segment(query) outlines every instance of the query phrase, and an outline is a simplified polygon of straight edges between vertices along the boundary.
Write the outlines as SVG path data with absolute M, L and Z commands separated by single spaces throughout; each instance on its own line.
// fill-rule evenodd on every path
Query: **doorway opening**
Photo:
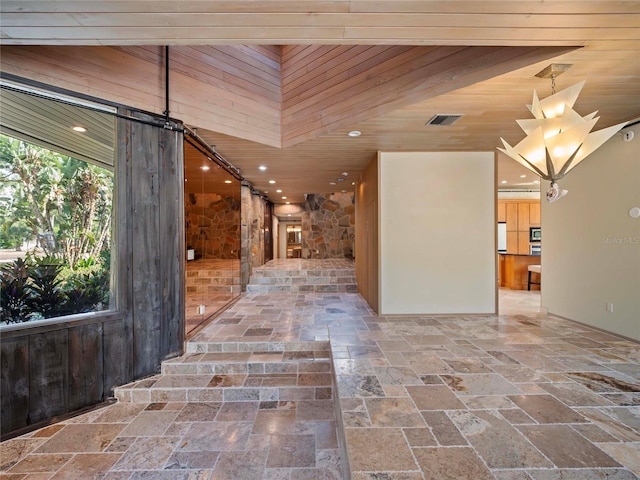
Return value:
M 281 218 L 278 222 L 277 251 L 277 258 L 285 259 L 298 258 L 302 258 L 302 228 L 301 219 L 289 217 L 285 220 Z
M 497 190 L 497 218 L 496 235 L 497 259 L 498 311 L 500 315 L 539 314 L 541 310 L 541 275 L 537 270 L 542 264 L 543 245 L 542 236 L 539 179 L 525 168 L 503 155 L 498 155 L 497 166 L 497 176 L 499 183 Z M 529 270 L 531 266 L 535 270 L 531 274 L 532 283 L 529 282 Z

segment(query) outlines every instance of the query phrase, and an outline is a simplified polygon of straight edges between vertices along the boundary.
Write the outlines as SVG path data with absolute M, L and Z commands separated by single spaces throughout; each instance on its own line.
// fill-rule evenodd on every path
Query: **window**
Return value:
M 30 89 L 22 90 L 3 81 L 1 98 L 0 171 L 0 287 L 1 325 L 16 324 L 110 309 L 112 303 L 111 286 L 112 229 L 113 215 L 115 118 L 100 108 L 74 104 L 67 98 L 60 98 Z

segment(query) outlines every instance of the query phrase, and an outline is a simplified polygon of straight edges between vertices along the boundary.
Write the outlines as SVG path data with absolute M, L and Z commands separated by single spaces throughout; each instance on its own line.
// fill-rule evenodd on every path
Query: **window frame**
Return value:
M 115 104 L 59 92 L 52 88 L 18 81 L 4 76 L 0 80 L 0 86 L 15 92 L 33 96 L 51 101 L 63 103 L 72 107 L 88 109 L 114 117 L 113 128 L 114 147 L 112 164 L 81 158 L 75 159 L 102 168 L 111 170 L 113 186 L 111 210 L 109 284 L 109 303 L 107 309 L 94 311 L 8 324 L 0 320 L 0 335 L 4 338 L 18 337 L 25 334 L 25 330 L 29 330 L 29 335 L 83 325 L 90 325 L 112 320 L 121 320 L 127 316 L 123 308 L 119 285 L 123 272 L 119 271 L 120 265 L 118 261 L 119 245 L 119 223 L 117 213 L 120 206 L 121 197 L 118 184 L 119 172 L 119 164 L 117 143 L 118 135 L 118 109 Z M 58 149 L 45 140 L 41 140 L 40 144 L 31 141 L 27 136 L 12 136 L 10 128 L 8 131 L 2 131 L 3 135 L 13 138 L 74 158 L 73 153 L 63 148 Z

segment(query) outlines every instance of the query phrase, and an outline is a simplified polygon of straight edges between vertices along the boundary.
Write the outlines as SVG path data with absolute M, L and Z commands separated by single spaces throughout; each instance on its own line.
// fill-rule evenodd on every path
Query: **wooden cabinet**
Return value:
M 530 253 L 530 243 L 529 230 L 531 226 L 540 226 L 540 203 L 538 200 L 512 199 L 507 199 L 503 200 L 499 200 L 497 209 L 499 222 L 503 221 L 506 222 L 507 238 L 507 253 L 527 255 Z
M 507 232 L 514 232 L 518 230 L 518 207 L 516 203 L 506 203 L 505 208 L 506 206 L 506 216 Z
M 501 255 L 502 258 L 499 264 L 501 269 L 500 286 L 515 290 L 527 290 L 528 265 L 540 265 L 541 257 L 522 255 Z
M 518 254 L 529 255 L 530 251 L 529 244 L 530 244 L 529 231 L 525 231 L 518 232 L 518 250 L 517 248 Z
M 518 203 L 517 206 L 518 232 L 527 232 L 528 234 L 530 223 L 529 219 L 530 209 L 530 203 Z
M 540 203 L 531 203 L 529 209 L 530 207 L 529 214 L 529 222 L 531 226 L 540 226 Z
M 506 206 L 503 202 L 498 202 L 497 209 L 497 222 L 506 222 Z
M 512 253 L 517 253 L 518 251 L 518 232 L 509 232 L 508 230 L 507 235 L 507 252 Z

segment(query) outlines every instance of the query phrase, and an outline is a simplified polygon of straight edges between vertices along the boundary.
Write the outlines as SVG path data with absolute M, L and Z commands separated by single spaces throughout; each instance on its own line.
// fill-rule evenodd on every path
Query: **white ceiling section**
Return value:
M 568 47 L 562 53 L 500 71 L 498 61 L 487 56 L 483 76 L 473 72 L 460 84 L 455 65 L 444 79 L 431 72 L 436 83 L 431 94 L 420 96 L 416 89 L 397 90 L 400 99 L 390 98 L 384 109 L 370 109 L 365 117 L 354 96 L 351 119 L 335 104 L 319 105 L 311 117 L 287 100 L 292 91 L 284 91 L 281 118 L 284 149 L 198 126 L 198 133 L 261 191 L 270 190 L 269 196 L 276 204 L 283 201 L 271 193 L 268 180 L 273 178 L 292 201 L 300 200 L 304 193 L 333 191 L 330 183 L 346 170 L 353 179 L 374 158 L 376 151 L 495 151 L 501 137 L 513 144 L 523 139 L 515 120 L 529 117 L 525 105 L 530 103 L 534 88 L 542 98 L 551 94 L 550 81 L 534 76 L 551 62 L 574 65 L 557 80 L 558 90 L 583 80 L 588 81 L 575 108 L 582 116 L 598 109 L 600 117 L 596 130 L 640 117 L 640 3 L 636 0 L 611 1 L 541 0 L 225 0 L 211 1 L 195 0 L 171 1 L 126 0 L 96 1 L 84 0 L 2 0 L 1 6 L 0 45 L 265 45 L 300 58 L 317 50 L 317 45 L 349 45 L 511 47 Z M 498 186 L 513 189 L 536 188 L 530 173 L 508 158 L 499 157 Z M 424 126 L 430 117 L 445 112 L 465 115 L 454 125 L 444 127 Z M 331 91 L 307 81 L 303 87 L 315 98 L 332 98 Z M 285 134 L 306 125 L 314 131 L 295 137 L 296 145 Z M 311 101 L 302 94 L 290 101 L 302 106 Z M 347 83 L 359 66 L 341 73 Z M 354 139 L 346 135 L 351 129 L 364 132 Z M 332 70 L 317 73 L 328 80 Z M 268 165 L 267 173 L 259 172 L 258 165 Z M 415 88 L 427 88 L 429 79 Z M 460 62 L 462 71 L 468 62 Z
M 14 85 L 3 80 L 0 84 L 0 133 L 47 148 L 53 151 L 108 168 L 113 168 L 115 155 L 115 116 L 95 109 L 104 107 L 94 106 L 90 107 L 71 104 L 69 98 L 54 100 L 54 94 L 48 98 L 41 96 L 35 89 L 27 89 L 29 93 L 17 90 Z M 85 127 L 86 132 L 75 132 L 72 127 Z

